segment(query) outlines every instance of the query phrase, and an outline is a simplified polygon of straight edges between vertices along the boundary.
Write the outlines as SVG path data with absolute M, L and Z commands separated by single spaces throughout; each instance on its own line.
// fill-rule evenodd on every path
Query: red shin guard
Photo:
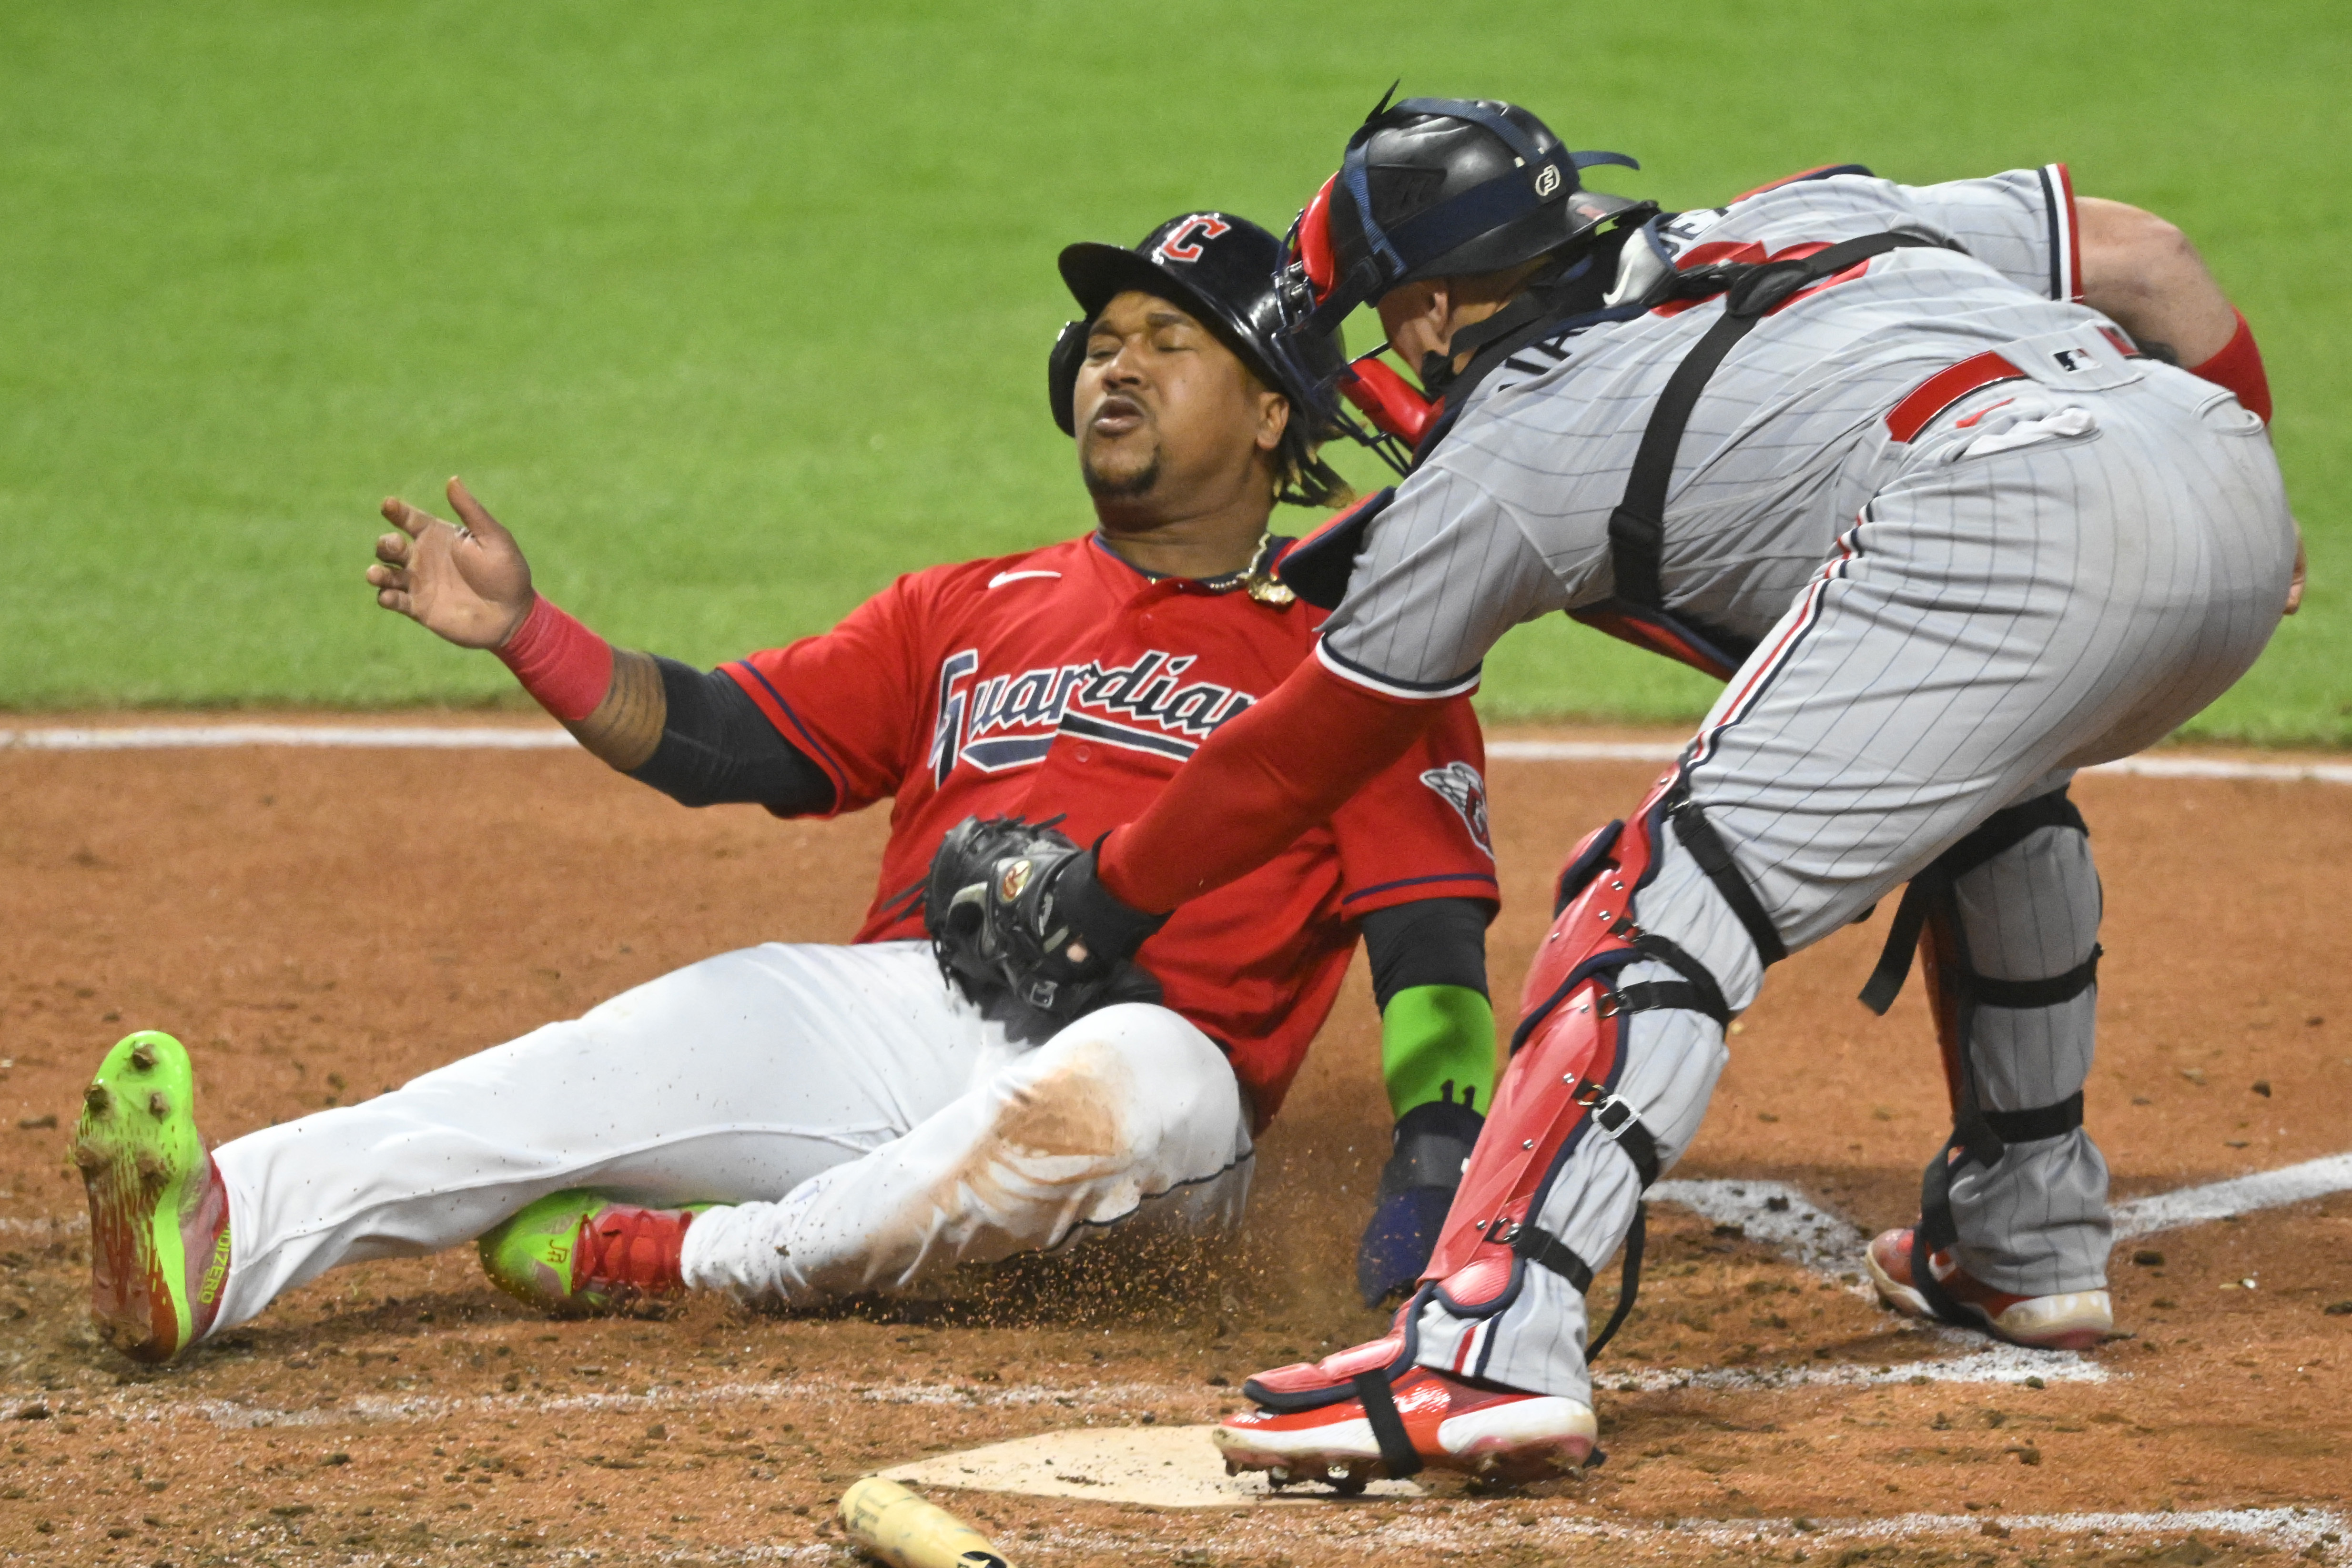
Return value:
M 1665 797 L 1679 776 L 1670 772 L 1653 790 L 1631 822 L 1610 825 L 1587 837 L 1571 856 L 1561 883 L 1569 897 L 1527 977 L 1514 1052 L 1424 1277 L 1438 1283 L 1449 1301 L 1469 1308 L 1493 1301 L 1509 1288 L 1517 1260 L 1526 1257 L 1589 1284 L 1591 1267 L 1532 1226 L 1532 1216 L 1570 1138 L 1591 1118 L 1612 1136 L 1638 1122 L 1612 1092 L 1622 1062 L 1626 1013 L 1639 1009 L 1612 983 L 1625 965 L 1658 955 L 1625 913 L 1653 867 Z

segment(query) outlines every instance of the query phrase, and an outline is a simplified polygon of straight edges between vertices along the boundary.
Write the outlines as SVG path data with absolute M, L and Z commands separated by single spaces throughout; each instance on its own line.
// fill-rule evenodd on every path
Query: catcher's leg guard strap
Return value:
M 1531 1224 L 1517 1225 L 1507 1237 L 1516 1255 L 1562 1276 L 1580 1294 L 1589 1291 L 1594 1276 L 1594 1269 L 1559 1238 Z M 1619 1298 L 1606 1324 L 1588 1343 L 1583 1356 L 1588 1364 L 1599 1356 L 1622 1323 L 1637 1299 L 1646 1238 L 1646 1204 L 1637 1204 L 1624 1243 Z
M 1423 1462 L 1409 1436 L 1394 1401 L 1388 1370 L 1378 1369 L 1358 1374 L 1351 1381 L 1351 1387 L 1363 1408 L 1391 1479 L 1407 1479 L 1423 1469 Z
M 1768 967 L 1788 956 L 1786 946 L 1742 871 L 1690 793 L 1686 775 L 1667 797 L 1667 813 L 1679 841 L 1711 881 L 1753 941 L 1760 962 Z
M 1883 1016 L 1898 995 L 1909 973 L 1913 957 L 1938 895 L 1967 873 L 1989 862 L 2045 827 L 2068 827 L 2087 835 L 2087 826 L 2063 788 L 1993 814 L 1937 859 L 1909 883 L 1898 906 L 1879 960 L 1860 996 L 1865 1005 Z M 2071 990 L 2045 1001 L 2002 1002 L 1985 997 L 1992 1005 L 2042 1006 L 2077 995 L 2095 977 L 2096 950 L 2086 965 L 2065 975 L 2027 984 L 2053 987 L 2083 976 Z

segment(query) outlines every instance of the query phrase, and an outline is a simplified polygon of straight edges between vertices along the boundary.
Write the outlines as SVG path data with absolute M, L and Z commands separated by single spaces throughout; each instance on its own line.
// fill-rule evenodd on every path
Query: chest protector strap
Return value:
M 1698 299 L 1725 294 L 1724 314 L 1688 351 L 1670 377 L 1646 424 L 1622 497 L 1608 524 L 1614 592 L 1610 599 L 1570 612 L 1577 621 L 1721 678 L 1727 678 L 1753 650 L 1753 643 L 1666 610 L 1662 580 L 1665 503 L 1683 435 L 1703 390 L 1732 349 L 1769 314 L 1801 290 L 1875 256 L 1903 247 L 1940 248 L 1936 241 L 1891 231 L 1846 240 L 1801 258 L 1759 263 L 1729 263 L 1691 268 L 1669 279 L 1667 298 Z

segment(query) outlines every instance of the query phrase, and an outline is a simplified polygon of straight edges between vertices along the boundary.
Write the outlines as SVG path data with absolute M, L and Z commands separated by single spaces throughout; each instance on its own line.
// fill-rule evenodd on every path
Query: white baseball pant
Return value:
M 586 1013 L 439 1068 L 375 1099 L 257 1131 L 215 1151 L 230 1199 L 233 1256 L 215 1332 L 254 1317 L 277 1295 L 342 1262 L 423 1255 L 470 1240 L 549 1192 L 584 1186 L 648 1206 L 719 1202 L 688 1229 L 683 1259 L 688 1283 L 768 1304 L 803 1304 L 857 1291 L 916 1289 L 956 1266 L 1065 1247 L 1113 1223 L 1212 1236 L 1235 1228 L 1245 1199 L 1253 1151 L 1244 1095 L 1219 1048 L 1174 1011 L 1136 1003 L 1103 1009 L 1035 1044 L 1020 1041 L 942 981 L 926 944 L 901 942 L 853 946 L 767 945 L 710 957 L 611 998 Z

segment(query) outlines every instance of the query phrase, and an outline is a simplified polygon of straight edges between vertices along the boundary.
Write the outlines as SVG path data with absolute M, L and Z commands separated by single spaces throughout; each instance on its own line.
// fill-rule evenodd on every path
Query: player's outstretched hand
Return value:
M 505 643 L 528 615 L 535 600 L 529 566 L 511 535 L 453 476 L 447 484 L 447 498 L 463 524 L 456 526 L 394 497 L 386 497 L 380 510 L 397 531 L 380 536 L 376 545 L 377 564 L 366 572 L 381 606 L 404 614 L 453 643 L 467 648 L 495 648 Z

